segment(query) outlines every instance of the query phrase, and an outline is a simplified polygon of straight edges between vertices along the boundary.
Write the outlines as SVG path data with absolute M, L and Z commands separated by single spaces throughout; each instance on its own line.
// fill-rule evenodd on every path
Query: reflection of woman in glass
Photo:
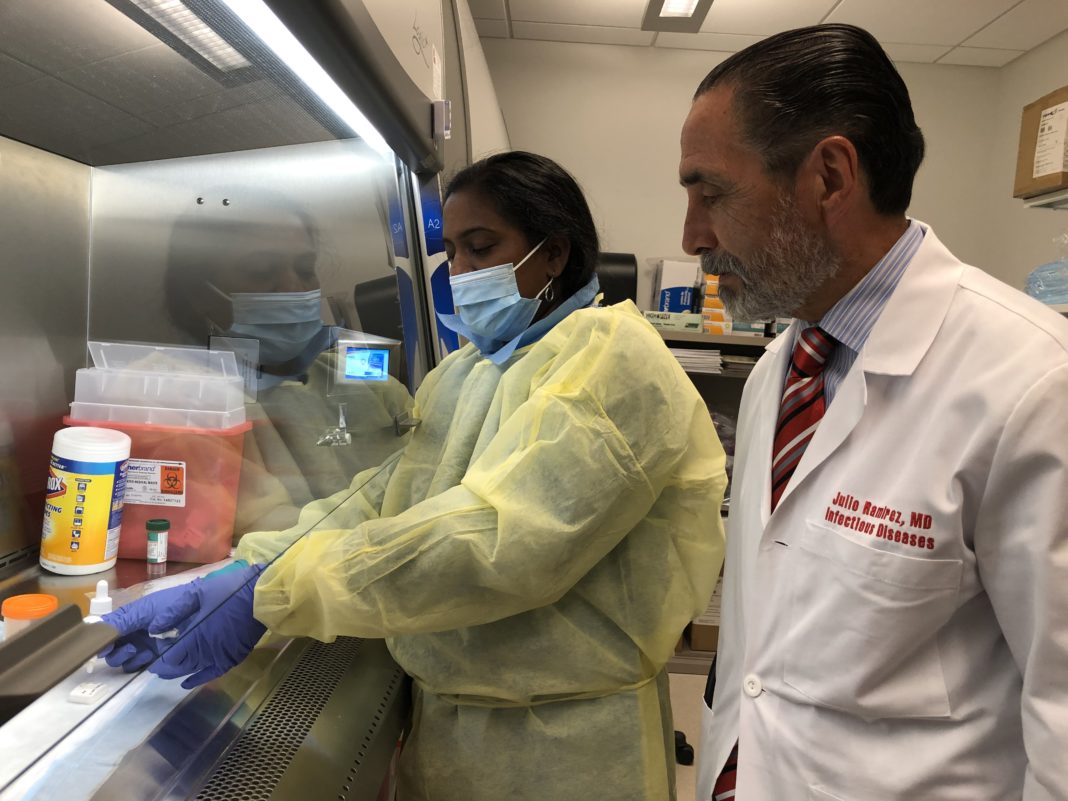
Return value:
M 255 529 L 284 527 L 292 522 L 301 505 L 346 487 L 355 473 L 378 463 L 404 444 L 396 435 L 393 419 L 411 407 L 411 397 L 398 381 L 347 385 L 345 398 L 328 397 L 334 374 L 338 328 L 322 322 L 320 281 L 316 268 L 320 247 L 317 229 L 309 217 L 284 199 L 272 198 L 269 205 L 259 196 L 254 204 L 236 197 L 231 205 L 204 207 L 204 213 L 187 215 L 177 221 L 171 237 L 165 284 L 169 314 L 196 344 L 204 344 L 210 335 L 232 338 L 244 351 L 254 353 L 257 403 L 247 409 L 254 426 L 246 441 L 235 529 L 238 534 Z M 338 423 L 338 399 L 346 402 L 351 444 L 334 447 L 316 446 L 323 432 Z
M 444 223 L 457 316 L 446 321 L 472 340 L 433 369 L 419 388 L 415 413 L 422 421 L 399 456 L 354 478 L 352 488 L 305 508 L 301 525 L 287 532 L 253 532 L 239 543 L 237 567 L 191 586 L 154 592 L 109 617 L 123 635 L 108 661 L 199 684 L 225 672 L 245 656 L 265 630 L 328 640 L 340 635 L 385 638 L 396 661 L 415 680 L 413 728 L 400 757 L 398 798 L 404 801 L 502 801 L 506 799 L 667 801 L 674 797 L 674 738 L 665 666 L 684 626 L 702 611 L 714 586 L 724 548 L 719 510 L 725 484 L 724 455 L 704 403 L 660 338 L 631 302 L 595 309 L 597 237 L 590 211 L 574 179 L 548 158 L 508 152 L 470 166 L 454 179 L 445 198 Z M 176 624 L 184 638 L 160 658 L 148 636 Z
M 200 343 L 209 335 L 242 337 L 258 344 L 261 387 L 278 383 L 269 377 L 298 377 L 330 343 L 330 328 L 321 321 L 321 288 L 316 270 L 318 234 L 310 219 L 299 210 L 260 206 L 252 209 L 241 208 L 214 216 L 186 216 L 178 221 L 172 233 L 166 278 L 167 304 L 172 317 Z

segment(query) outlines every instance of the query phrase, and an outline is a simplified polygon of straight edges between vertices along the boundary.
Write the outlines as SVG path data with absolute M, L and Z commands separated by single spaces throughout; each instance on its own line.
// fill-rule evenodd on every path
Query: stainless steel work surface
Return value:
M 137 713 L 130 704 L 112 703 L 102 708 L 83 732 L 76 730 L 20 779 L 0 793 L 0 799 L 26 801 L 164 801 L 193 798 L 199 801 L 246 801 L 324 798 L 354 801 L 375 799 L 386 776 L 407 714 L 408 684 L 402 671 L 394 664 L 382 640 L 340 639 L 330 645 L 305 639 L 269 641 L 257 648 L 245 662 L 221 678 L 187 695 L 175 690 L 173 710 L 139 744 L 122 754 L 111 753 L 124 742 L 122 729 Z M 143 692 L 146 681 L 155 684 L 165 695 L 178 685 L 144 674 L 127 688 L 140 702 L 153 703 L 158 699 Z M 113 766 L 100 782 L 101 762 Z
M 0 740 L 10 749 L 0 774 L 0 801 L 90 801 L 158 801 L 189 798 L 210 801 L 301 798 L 374 799 L 385 776 L 407 713 L 409 692 L 406 679 L 381 640 L 342 638 L 331 644 L 268 635 L 243 663 L 213 682 L 191 692 L 147 673 L 132 678 L 113 670 L 91 676 L 80 670 L 0 728 Z M 87 577 L 54 577 L 34 567 L 0 584 L 0 596 L 46 588 L 66 603 L 86 604 L 89 589 L 101 575 L 110 578 L 116 594 L 139 591 L 147 577 L 160 584 L 208 570 L 211 566 L 171 565 L 171 576 L 147 576 L 146 564 L 122 559 L 115 570 Z M 78 682 L 98 679 L 108 683 L 108 697 L 97 705 L 84 707 L 66 702 L 66 696 Z
M 383 641 L 340 638 L 331 644 L 302 640 L 291 642 L 265 667 L 261 680 L 250 685 L 240 700 L 232 694 L 241 690 L 240 675 L 236 686 L 228 686 L 225 677 L 189 699 L 143 746 L 129 753 L 112 776 L 91 798 L 95 801 L 195 799 L 199 801 L 275 801 L 324 798 L 351 801 L 376 798 L 394 752 L 407 711 L 408 689 L 404 674 L 391 659 Z M 231 702 L 235 703 L 228 718 L 217 714 Z M 272 655 L 258 652 L 252 655 L 265 663 Z

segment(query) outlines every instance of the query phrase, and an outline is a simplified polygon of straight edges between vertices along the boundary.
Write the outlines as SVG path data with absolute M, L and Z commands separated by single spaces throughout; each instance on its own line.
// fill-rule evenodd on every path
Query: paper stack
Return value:
M 757 357 L 744 356 L 728 354 L 722 357 L 722 374 L 726 376 L 731 376 L 745 378 L 750 374 L 757 361 Z
M 692 373 L 713 374 L 721 374 L 723 370 L 722 354 L 717 350 L 669 348 L 671 352 L 679 362 L 685 371 Z

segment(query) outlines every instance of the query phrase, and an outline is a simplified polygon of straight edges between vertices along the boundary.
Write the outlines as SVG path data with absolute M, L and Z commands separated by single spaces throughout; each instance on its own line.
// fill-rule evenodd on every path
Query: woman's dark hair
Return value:
M 558 164 L 546 157 L 523 151 L 511 151 L 490 156 L 465 168 L 452 177 L 445 191 L 445 199 L 460 191 L 474 191 L 492 203 L 497 211 L 506 221 L 520 230 L 532 247 L 547 236 L 560 235 L 570 241 L 570 253 L 561 277 L 561 299 L 569 297 L 588 283 L 595 273 L 599 250 L 598 236 L 586 199 L 574 178 Z
M 857 150 L 860 166 L 869 180 L 871 200 L 877 212 L 887 215 L 904 214 L 910 202 L 914 177 L 924 157 L 924 138 L 915 121 L 908 91 L 897 70 L 875 38 L 862 28 L 843 24 L 826 24 L 791 30 L 769 37 L 729 57 L 709 73 L 697 89 L 695 99 L 719 84 L 734 89 L 733 108 L 748 143 L 761 153 L 766 170 L 771 174 L 793 176 L 803 159 L 821 139 L 837 134 L 848 138 Z

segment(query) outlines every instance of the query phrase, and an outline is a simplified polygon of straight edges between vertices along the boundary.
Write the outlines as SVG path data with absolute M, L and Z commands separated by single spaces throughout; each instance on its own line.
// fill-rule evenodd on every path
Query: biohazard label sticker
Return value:
M 140 459 L 130 459 L 127 480 L 125 502 L 130 504 L 184 507 L 186 503 L 186 486 L 187 480 L 186 465 L 185 461 L 164 461 Z

